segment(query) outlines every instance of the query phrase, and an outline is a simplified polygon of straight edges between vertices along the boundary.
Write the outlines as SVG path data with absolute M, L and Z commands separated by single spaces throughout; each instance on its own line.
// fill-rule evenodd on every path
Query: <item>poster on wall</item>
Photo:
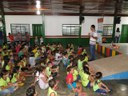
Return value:
M 97 22 L 98 20 L 98 31 L 97 29 L 98 37 L 97 42 L 100 43 L 102 43 L 102 39 L 103 29 L 103 18 L 98 18 Z

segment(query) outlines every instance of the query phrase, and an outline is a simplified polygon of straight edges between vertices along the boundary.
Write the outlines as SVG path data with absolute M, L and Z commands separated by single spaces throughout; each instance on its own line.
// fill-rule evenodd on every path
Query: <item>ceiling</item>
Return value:
M 128 16 L 128 0 L 40 0 L 41 2 L 41 9 L 40 7 L 41 14 L 52 15 L 66 15 L 70 16 L 71 15 L 76 16 L 82 14 L 86 16 L 114 16 L 115 14 L 121 16 Z M 4 11 L 4 14 L 7 15 L 36 15 L 36 10 L 37 12 L 36 5 L 36 0 L 1 0 L 0 5 L 1 10 L 3 7 Z

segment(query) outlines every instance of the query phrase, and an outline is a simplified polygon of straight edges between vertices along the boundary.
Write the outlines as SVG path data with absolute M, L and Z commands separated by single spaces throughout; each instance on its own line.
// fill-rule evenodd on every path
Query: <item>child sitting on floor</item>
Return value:
M 75 93 L 76 83 L 75 81 L 74 83 L 73 76 L 74 70 L 72 66 L 71 66 L 67 68 L 67 71 L 68 73 L 66 77 L 66 82 L 68 89 L 73 90 Z
M 80 74 L 82 85 L 85 87 L 90 88 L 92 84 L 92 78 L 93 78 L 91 74 L 89 72 L 89 68 L 85 66 L 84 65 L 83 70 L 81 70 L 79 74 Z
M 104 83 L 101 82 L 103 81 L 99 80 L 102 78 L 102 73 L 101 72 L 97 72 L 95 75 L 93 86 L 93 91 L 97 93 L 104 94 L 105 94 L 111 91 L 110 90 Z
M 48 77 L 52 77 L 50 76 L 55 77 L 56 77 L 58 73 L 59 67 L 57 66 L 52 66 L 52 63 L 50 61 L 47 63 L 46 72 Z
M 37 81 L 38 83 L 39 79 L 39 76 L 42 71 L 42 70 L 41 66 L 37 66 L 33 75 L 34 75 L 34 83 L 35 85 Z
M 92 66 L 90 66 L 85 60 L 83 63 L 83 68 L 86 67 L 90 68 L 89 69 L 89 73 L 92 75 L 96 74 L 95 73 L 94 68 L 93 70 Z
M 78 61 L 78 66 L 77 64 L 78 70 L 79 71 L 83 70 L 83 64 L 84 56 L 82 55 L 80 55 Z
M 62 61 L 65 67 L 67 67 L 69 64 L 68 53 L 66 52 L 63 53 L 63 57 Z
M 35 90 L 35 86 L 30 86 L 26 91 L 26 96 L 38 96 L 37 92 Z
M 3 73 L 5 74 L 1 74 L 0 81 L 0 96 L 4 96 L 9 95 L 14 92 L 17 88 L 17 84 L 15 84 L 11 83 L 9 79 L 11 78 L 8 78 L 8 73 L 4 71 Z
M 57 96 L 57 92 L 56 91 L 58 83 L 56 80 L 52 79 L 48 81 L 50 82 L 49 83 L 48 94 L 47 96 Z
M 79 82 L 77 82 L 76 92 L 77 92 L 76 96 L 86 96 L 86 94 L 87 93 L 83 92 L 82 88 L 82 84 Z
M 38 83 L 40 88 L 43 89 L 47 89 L 49 87 L 48 83 L 48 79 L 50 78 L 47 78 L 46 71 L 46 67 L 42 67 L 41 71 L 42 69 L 42 71 L 39 76 L 39 80 Z
M 77 54 L 80 55 L 81 55 L 83 47 L 82 49 L 82 46 L 79 46 L 78 49 Z

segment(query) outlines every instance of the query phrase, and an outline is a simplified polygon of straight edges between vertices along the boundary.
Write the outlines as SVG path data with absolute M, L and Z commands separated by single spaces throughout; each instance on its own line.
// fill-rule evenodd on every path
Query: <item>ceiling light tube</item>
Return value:
M 36 2 L 37 5 L 40 5 L 41 2 L 38 0 Z
M 36 12 L 37 15 L 40 15 L 41 13 L 38 9 Z
M 38 9 L 42 8 L 41 7 L 41 6 L 37 4 L 36 7 Z

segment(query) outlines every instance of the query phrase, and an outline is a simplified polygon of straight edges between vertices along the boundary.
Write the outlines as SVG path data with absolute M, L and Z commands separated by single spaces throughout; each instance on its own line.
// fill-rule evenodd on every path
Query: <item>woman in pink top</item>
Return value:
M 66 77 L 66 81 L 67 87 L 71 90 L 75 91 L 76 86 L 76 82 L 74 82 L 73 78 L 73 74 L 74 70 L 72 66 L 71 66 L 67 68 L 67 71 L 68 73 Z
M 19 44 L 18 45 L 17 44 L 15 48 L 17 55 L 20 50 L 21 46 L 20 44 Z

